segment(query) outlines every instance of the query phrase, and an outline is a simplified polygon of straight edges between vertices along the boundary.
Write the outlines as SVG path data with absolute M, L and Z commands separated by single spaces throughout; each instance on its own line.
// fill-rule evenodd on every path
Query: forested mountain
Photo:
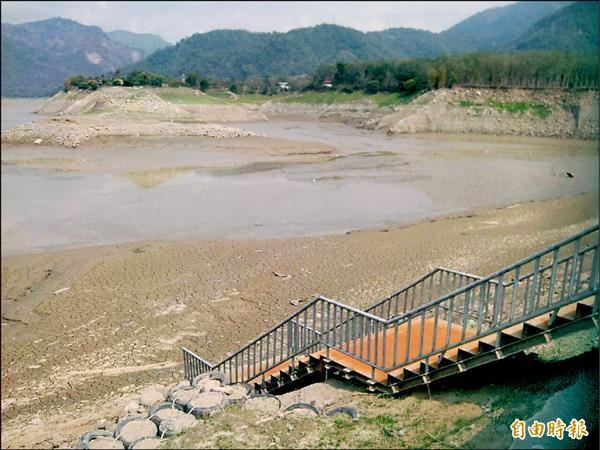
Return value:
M 598 31 L 599 23 L 598 19 L 599 9 L 598 2 L 576 2 L 559 11 L 540 20 L 525 32 L 522 37 L 513 42 L 508 46 L 508 50 L 524 51 L 529 50 L 537 50 L 558 49 L 573 52 L 598 52 L 599 35 Z
M 292 30 L 286 33 L 256 33 L 240 30 L 219 30 L 201 34 L 196 34 L 182 40 L 174 46 L 156 52 L 148 58 L 132 67 L 176 77 L 183 73 L 197 72 L 221 79 L 236 78 L 244 78 L 255 75 L 270 73 L 295 75 L 307 73 L 325 61 L 352 60 L 395 57 L 407 51 L 409 55 L 433 57 L 444 51 L 444 47 L 437 44 L 434 33 L 418 30 L 398 29 L 381 32 L 365 33 L 349 28 L 332 25 L 320 25 L 313 27 Z
M 105 33 L 111 40 L 141 51 L 143 58 L 148 56 L 157 50 L 167 47 L 171 44 L 165 41 L 159 36 L 154 34 L 140 33 L 135 33 L 123 30 L 117 30 Z
M 239 30 L 222 30 L 193 35 L 168 48 L 156 52 L 144 60 L 126 69 L 146 70 L 168 76 L 177 77 L 185 73 L 196 72 L 206 76 L 222 79 L 236 78 L 240 79 L 258 75 L 296 75 L 310 73 L 320 65 L 340 61 L 372 60 L 386 58 L 413 57 L 434 58 L 443 54 L 454 54 L 483 50 L 500 51 L 511 42 L 517 39 L 536 22 L 570 4 L 570 2 L 519 2 L 507 6 L 491 9 L 477 14 L 441 33 L 403 28 L 364 33 L 353 29 L 334 25 L 323 25 L 293 30 L 286 33 L 255 33 Z
M 438 36 L 447 41 L 454 50 L 461 53 L 483 50 L 492 50 L 497 49 L 513 41 L 519 37 L 535 23 L 545 17 L 570 4 L 570 2 L 548 1 L 524 1 L 506 6 L 487 9 L 464 20 L 445 31 Z
M 114 70 L 132 63 L 141 56 L 139 52 L 109 39 L 99 27 L 83 25 L 68 19 L 56 18 L 41 21 L 15 25 L 3 23 L 1 28 L 2 40 L 1 69 L 1 88 L 2 96 L 43 96 L 53 94 L 61 87 L 66 77 L 75 74 L 84 74 L 95 75 Z

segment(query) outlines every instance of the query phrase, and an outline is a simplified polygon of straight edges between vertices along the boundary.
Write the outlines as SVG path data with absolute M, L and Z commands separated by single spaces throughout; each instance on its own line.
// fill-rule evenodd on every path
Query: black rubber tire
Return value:
M 177 431 L 168 429 L 164 429 L 164 424 L 165 423 L 161 422 L 161 426 L 159 426 L 157 436 L 162 439 L 164 438 L 168 438 L 179 434 L 183 432 L 185 432 L 185 430 Z M 193 416 L 191 416 L 193 420 L 197 419 Z
M 281 400 L 276 396 L 272 394 L 256 394 L 254 395 L 253 395 L 249 398 L 263 398 L 268 397 L 276 399 L 278 403 L 279 407 L 280 410 L 282 406 Z
M 207 417 L 213 412 L 221 411 L 229 405 L 229 401 L 226 395 L 221 394 L 223 400 L 221 404 L 210 407 L 193 407 L 190 403 L 186 404 L 185 410 L 188 414 L 192 414 L 195 418 Z
M 161 420 L 160 418 L 154 416 L 157 412 L 163 409 L 169 409 L 173 408 L 182 412 L 185 412 L 185 408 L 174 402 L 161 402 L 152 406 L 149 411 L 148 414 L 149 419 L 155 423 L 159 427 Z
M 118 423 L 115 430 L 114 437 L 118 439 L 122 430 L 122 428 L 130 422 L 135 421 L 144 421 L 148 420 L 148 418 L 143 416 L 137 416 L 135 417 L 131 417 L 123 420 Z M 120 439 L 119 440 L 124 443 L 125 448 L 129 449 L 132 444 L 131 442 Z
M 131 444 L 131 445 L 127 448 L 132 449 L 136 446 L 135 445 L 142 441 L 146 439 L 148 439 L 151 437 L 147 437 L 139 439 L 132 443 Z M 155 438 L 163 440 L 159 437 L 159 436 L 155 436 Z
M 94 431 L 88 432 L 80 437 L 76 447 L 78 449 L 88 450 L 89 448 L 88 443 L 92 440 L 98 437 L 114 437 L 112 432 L 101 430 L 96 430 Z
M 158 438 L 164 439 L 172 437 L 179 434 L 181 433 L 179 432 L 168 430 L 161 431 L 160 426 L 159 428 L 157 436 Z
M 286 411 L 290 411 L 296 409 L 306 409 L 315 413 L 319 416 L 321 415 L 319 410 L 314 406 L 310 404 L 299 402 L 301 403 L 296 403 L 289 406 L 284 410 Z
M 340 414 L 345 414 L 349 416 L 353 419 L 354 419 L 358 418 L 359 414 L 358 413 L 354 407 L 346 406 L 341 406 L 332 409 L 325 414 L 328 416 L 332 416 Z
M 175 398 L 173 394 L 178 391 L 183 390 L 194 390 L 197 388 L 194 386 L 186 386 L 184 387 L 180 387 L 172 389 L 168 392 L 167 399 L 167 401 L 175 404 L 182 408 L 184 411 L 186 406 L 187 401 L 183 401 Z
M 197 376 L 192 380 L 191 385 L 195 387 L 199 381 L 200 380 L 206 378 L 219 380 L 220 381 L 222 386 L 226 384 L 227 379 L 227 375 L 224 373 L 220 371 L 210 371 L 201 374 Z

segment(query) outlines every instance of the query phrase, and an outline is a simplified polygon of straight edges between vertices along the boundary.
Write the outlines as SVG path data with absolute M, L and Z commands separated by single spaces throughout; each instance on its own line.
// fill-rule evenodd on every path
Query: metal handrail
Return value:
M 403 315 L 388 321 L 387 326 L 396 329 L 403 324 L 410 330 L 412 323 L 421 323 L 421 332 L 415 337 L 419 339 L 419 351 L 414 355 L 409 352 L 410 344 L 415 342 L 408 331 L 405 356 L 399 362 L 394 354 L 392 366 L 387 369 L 392 370 L 431 356 L 496 333 L 496 348 L 500 345 L 501 335 L 499 331 L 553 310 L 553 316 L 562 306 L 595 295 L 595 310 L 598 310 L 598 270 L 600 251 L 598 240 L 598 224 L 535 253 L 491 274 L 487 277 L 421 306 Z M 434 324 L 432 343 L 427 344 L 432 350 L 426 351 L 423 344 L 424 339 L 423 330 L 428 314 L 435 324 L 441 319 L 446 321 L 447 336 L 439 346 L 436 341 L 437 328 Z M 468 324 L 467 320 L 468 312 L 474 310 L 477 304 L 480 315 L 483 306 L 491 310 L 491 320 L 486 327 L 479 316 L 476 333 L 467 333 Z M 482 287 L 492 278 L 498 278 L 501 283 L 493 298 L 486 298 L 486 292 Z M 460 332 L 460 339 L 451 339 L 453 323 L 453 311 L 461 322 L 455 332 Z M 574 247 L 568 257 L 560 259 L 559 251 L 567 249 L 572 243 Z M 533 264 L 534 268 L 525 277 L 521 277 L 519 272 L 529 264 Z M 587 237 L 595 238 L 591 244 L 581 249 L 582 240 Z M 503 277 L 511 273 L 515 275 L 511 283 L 503 284 Z M 541 259 L 546 256 L 552 256 L 552 264 L 542 265 Z M 587 280 L 588 288 L 584 289 L 582 280 L 584 273 L 589 274 Z M 450 307 L 450 312 L 440 313 L 441 305 Z M 453 303 L 462 304 L 462 310 L 453 310 Z M 561 285 L 560 294 L 555 301 L 557 284 Z M 525 280 L 525 290 L 519 285 Z M 552 272 L 544 278 L 544 274 L 549 270 Z M 587 260 L 587 255 L 591 255 L 591 260 Z
M 547 312 L 555 310 L 584 296 L 596 295 L 595 312 L 598 308 L 598 260 L 600 253 L 597 233 L 592 244 L 581 249 L 582 239 L 599 232 L 597 224 L 484 277 L 439 267 L 396 293 L 371 306 L 365 311 L 319 295 L 291 315 L 240 349 L 214 366 L 187 349 L 183 348 L 186 374 L 222 369 L 237 380 L 248 381 L 264 375 L 270 369 L 312 349 L 324 348 L 328 357 L 331 349 L 337 349 L 368 364 L 373 374 L 376 369 L 389 371 L 418 360 L 445 352 L 460 345 L 487 336 L 512 325 Z M 400 314 L 385 318 L 369 313 L 382 306 L 412 289 L 415 296 L 417 286 L 421 285 L 421 302 L 428 282 L 429 295 L 433 295 L 433 277 L 440 271 L 440 285 L 435 289 L 441 292 L 444 273 L 448 274 L 445 287 L 450 289 L 449 274 L 454 274 L 452 291 Z M 437 345 L 438 320 L 446 320 L 447 337 L 441 346 Z M 407 336 L 401 345 L 407 347 L 403 357 L 399 360 L 398 329 L 405 324 Z M 427 318 L 434 320 L 433 341 L 425 343 L 424 328 Z M 394 333 L 393 356 L 390 365 L 386 351 L 386 333 Z M 574 243 L 573 255 L 560 258 L 559 252 Z M 419 339 L 419 352 L 414 356 L 409 350 L 413 339 Z M 452 326 L 460 332 L 460 339 L 450 339 Z M 459 285 L 465 280 L 471 281 L 466 285 L 456 288 L 456 276 L 460 276 Z M 553 301 L 558 284 L 561 288 L 559 300 Z M 526 271 L 529 264 L 535 265 L 531 272 L 522 275 L 521 270 Z M 502 280 L 512 271 L 514 275 L 509 283 Z M 420 323 L 420 330 L 412 331 L 411 323 Z M 542 258 L 551 255 L 552 263 L 542 263 Z M 545 293 L 547 297 L 546 304 L 539 304 Z M 475 326 L 476 318 L 476 333 L 466 329 Z M 454 324 L 456 316 L 461 320 L 462 324 Z M 404 308 L 408 306 L 407 294 L 404 299 Z M 588 289 L 582 289 L 587 281 Z M 380 352 L 379 339 L 383 346 Z
M 447 294 L 429 303 L 419 306 L 403 315 L 391 320 L 393 321 L 400 320 L 405 317 L 419 313 L 424 309 L 433 305 L 438 304 L 452 297 L 463 293 L 468 290 L 490 281 L 495 278 L 499 278 L 504 274 L 533 261 L 538 258 L 575 241 L 598 230 L 600 226 L 596 225 L 584 230 L 574 235 L 533 254 L 518 261 L 483 278 L 453 292 Z
M 365 310 L 366 312 L 375 311 L 380 307 L 383 316 L 386 303 L 388 304 L 388 314 L 386 314 L 388 320 L 398 315 L 399 307 L 403 293 L 404 295 L 404 307 L 402 308 L 405 313 L 411 310 L 415 307 L 423 304 L 424 291 L 428 290 L 427 294 L 430 301 L 434 300 L 443 295 L 441 291 L 444 287 L 443 277 L 446 273 L 445 287 L 448 292 L 452 292 L 477 280 L 481 280 L 484 277 L 442 267 L 438 267 L 428 273 L 402 289 L 394 293 L 379 301 Z M 408 293 L 412 291 L 413 295 L 411 299 L 411 308 L 408 307 Z M 441 273 L 438 282 L 434 285 L 434 281 L 436 273 Z M 490 284 L 494 285 L 498 284 L 498 280 L 489 280 Z M 419 300 L 416 299 L 416 292 L 420 287 Z M 393 315 L 391 314 L 392 302 L 395 302 Z M 452 286 L 450 286 L 450 275 L 453 275 Z M 459 277 L 457 287 L 456 280 L 457 276 Z M 429 281 L 429 288 L 425 287 Z M 438 291 L 438 293 L 434 295 L 434 291 Z

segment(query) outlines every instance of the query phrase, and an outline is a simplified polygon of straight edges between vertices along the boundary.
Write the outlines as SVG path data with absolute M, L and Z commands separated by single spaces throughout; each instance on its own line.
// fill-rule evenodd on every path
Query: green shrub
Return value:
M 368 94 L 374 94 L 380 91 L 381 87 L 381 84 L 376 80 L 372 80 L 367 83 L 367 84 L 365 88 L 365 92 Z

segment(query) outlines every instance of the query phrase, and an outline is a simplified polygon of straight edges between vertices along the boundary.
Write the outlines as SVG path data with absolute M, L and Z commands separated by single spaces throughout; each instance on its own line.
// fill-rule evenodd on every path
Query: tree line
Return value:
M 66 92 L 73 89 L 88 90 L 96 90 L 102 86 L 124 86 L 128 87 L 137 86 L 150 86 L 159 87 L 163 86 L 178 87 L 184 86 L 198 89 L 205 91 L 210 87 L 211 83 L 208 79 L 195 72 L 189 73 L 183 77 L 183 80 L 167 77 L 146 71 L 138 70 L 122 76 L 118 70 L 113 75 L 107 75 L 103 74 L 96 77 L 83 76 L 79 75 L 70 77 L 64 82 L 64 88 Z
M 326 81 L 331 81 L 335 89 L 348 90 L 362 89 L 369 93 L 385 91 L 411 93 L 424 90 L 458 86 L 504 88 L 514 87 L 531 88 L 598 88 L 600 84 L 599 59 L 597 54 L 574 54 L 557 51 L 539 51 L 515 54 L 477 53 L 428 59 L 416 58 L 393 60 L 344 62 L 320 66 L 315 72 L 308 87 L 312 89 L 321 89 Z
M 312 75 L 295 77 L 255 76 L 243 79 L 219 80 L 206 78 L 195 72 L 190 72 L 178 79 L 140 70 L 122 76 L 119 71 L 109 76 L 89 77 L 79 76 L 71 77 L 64 82 L 65 90 L 75 89 L 94 90 L 101 86 L 167 86 L 176 87 L 185 86 L 205 91 L 211 88 L 227 88 L 234 93 L 271 95 L 280 92 L 277 86 L 279 81 L 288 81 L 292 91 L 323 89 L 326 82 L 331 83 L 334 89 L 349 92 L 363 89 L 366 93 L 397 92 L 409 95 L 427 90 L 457 86 L 503 88 L 517 87 L 526 88 L 588 88 L 597 89 L 600 85 L 599 58 L 597 54 L 579 54 L 556 51 L 533 51 L 519 54 L 477 53 L 452 56 L 445 55 L 434 59 L 414 58 L 344 62 L 320 65 Z

